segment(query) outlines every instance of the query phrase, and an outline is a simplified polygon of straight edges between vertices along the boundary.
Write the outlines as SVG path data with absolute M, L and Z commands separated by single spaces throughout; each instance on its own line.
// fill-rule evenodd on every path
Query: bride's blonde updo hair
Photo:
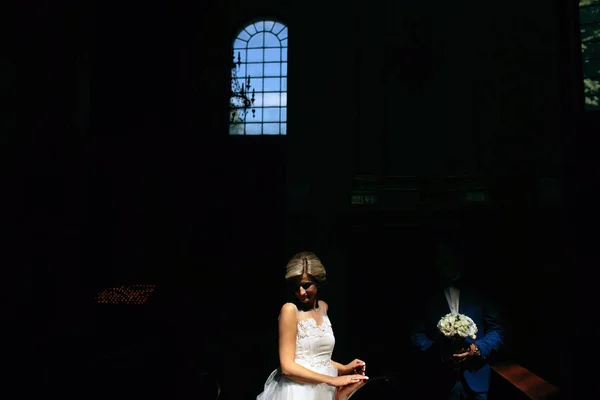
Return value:
M 309 276 L 319 285 L 325 284 L 326 278 L 326 271 L 319 258 L 313 252 L 300 252 L 292 257 L 287 264 L 285 278 L 288 281 L 301 276 L 306 273 Z

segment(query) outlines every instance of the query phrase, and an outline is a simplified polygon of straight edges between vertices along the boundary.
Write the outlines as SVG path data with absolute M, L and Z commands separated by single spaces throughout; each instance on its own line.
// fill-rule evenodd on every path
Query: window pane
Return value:
M 257 122 L 262 122 L 263 120 L 263 109 L 258 107 L 253 108 L 255 111 L 253 115 L 252 110 L 253 109 L 249 109 L 246 118 L 246 122 L 252 123 Z
M 244 132 L 248 135 L 260 135 L 261 133 L 261 123 L 246 123 L 246 132 Z
M 261 93 L 257 93 L 256 92 L 255 97 L 254 107 L 261 107 L 263 104 L 263 94 Z
M 256 30 L 253 24 L 250 25 L 245 28 L 245 29 L 250 35 L 254 35 L 256 32 Z
M 262 33 L 258 33 L 252 37 L 248 43 L 248 47 L 251 48 L 259 48 L 264 47 L 264 34 Z
M 264 93 L 263 96 L 263 105 L 266 106 L 279 106 L 280 104 L 280 93 Z
M 253 89 L 258 92 L 262 92 L 263 90 L 263 79 L 261 78 L 250 77 L 250 86 L 249 91 L 251 92 Z M 247 83 L 247 79 L 244 83 L 244 84 Z
M 282 40 L 281 43 L 282 47 L 286 47 L 288 46 L 287 42 L 288 44 L 288 40 L 286 39 L 284 40 Z
M 280 91 L 280 78 L 265 78 L 264 81 L 264 91 Z
M 276 107 L 278 108 L 265 108 L 263 114 L 263 121 L 268 122 L 276 121 L 280 121 L 280 108 Z
M 249 49 L 247 52 L 248 62 L 262 62 L 263 60 L 263 50 L 261 49 Z
M 287 120 L 287 107 L 282 107 L 281 110 L 281 120 L 282 122 L 286 122 Z
M 258 32 L 259 31 L 263 31 L 264 29 L 264 23 L 265 22 L 261 21 L 259 22 L 258 22 L 254 24 Z
M 243 30 L 238 34 L 237 38 L 242 40 L 247 41 L 250 39 L 250 35 L 244 30 Z
M 261 63 L 248 63 L 246 68 L 246 74 L 252 77 L 257 76 L 263 76 L 263 64 Z
M 265 61 L 281 61 L 281 52 L 280 48 L 275 48 L 277 49 L 265 49 L 265 53 L 264 58 L 265 56 Z
M 270 31 L 273 27 L 274 25 L 274 21 L 265 21 L 265 29 L 266 31 Z
M 280 32 L 285 28 L 285 26 L 277 22 L 276 22 L 273 27 L 272 32 L 277 35 Z
M 288 32 L 287 28 L 285 28 L 278 34 L 277 35 L 281 41 L 282 40 L 287 39 L 287 32 Z
M 287 52 L 287 48 L 284 48 L 282 51 L 282 61 L 288 61 Z
M 246 75 L 246 64 L 240 64 L 240 65 L 238 68 L 236 65 L 237 75 L 240 79 L 241 79 L 245 77 Z
M 287 133 L 287 124 L 285 123 L 281 123 L 280 132 L 282 135 L 286 135 Z
M 280 41 L 274 34 L 270 33 L 265 33 L 265 47 L 281 47 Z
M 247 44 L 248 43 L 239 39 L 236 39 L 234 43 L 234 49 L 245 49 Z
M 265 123 L 263 126 L 263 132 L 264 134 L 277 135 L 279 134 L 279 124 L 277 123 Z
M 282 69 L 281 76 L 287 76 L 287 63 L 282 63 L 281 68 Z
M 280 76 L 281 74 L 281 63 L 265 63 L 264 66 L 264 76 Z
M 287 91 L 287 78 L 282 78 L 281 90 L 283 91 Z
M 238 49 L 236 49 L 233 54 L 234 60 L 237 63 L 239 59 L 241 62 L 245 62 L 246 60 L 246 50 Z
M 287 94 L 286 92 L 282 92 L 281 95 L 281 105 L 283 106 L 287 106 Z

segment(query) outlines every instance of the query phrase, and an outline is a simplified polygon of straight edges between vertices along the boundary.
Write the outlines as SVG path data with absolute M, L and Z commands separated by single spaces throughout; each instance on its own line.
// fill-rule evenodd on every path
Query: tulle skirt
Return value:
M 269 376 L 265 383 L 263 392 L 257 398 L 257 400 L 334 400 L 335 396 L 335 388 L 326 384 L 320 384 L 298 383 L 291 380 L 281 374 L 280 370 L 275 370 Z M 328 365 L 317 369 L 306 366 L 316 372 L 331 376 L 337 376 L 337 369 L 332 365 Z

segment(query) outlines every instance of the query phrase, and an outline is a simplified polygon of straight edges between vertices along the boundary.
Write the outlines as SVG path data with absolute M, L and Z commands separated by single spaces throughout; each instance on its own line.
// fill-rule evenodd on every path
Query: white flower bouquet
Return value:
M 476 334 L 478 330 L 477 326 L 471 318 L 465 315 L 457 313 L 448 313 L 440 319 L 437 325 L 440 332 L 446 337 L 451 338 L 455 337 L 476 339 Z
M 437 327 L 445 340 L 442 340 L 442 358 L 449 358 L 454 354 L 462 353 L 468 349 L 469 345 L 466 340 L 468 337 L 475 340 L 478 328 L 472 319 L 465 315 L 457 313 L 449 313 L 442 317 L 438 323 Z

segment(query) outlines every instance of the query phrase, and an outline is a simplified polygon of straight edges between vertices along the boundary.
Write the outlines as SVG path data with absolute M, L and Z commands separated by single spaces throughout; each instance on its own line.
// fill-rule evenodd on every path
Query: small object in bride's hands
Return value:
M 363 361 L 359 359 L 354 359 L 353 361 L 345 365 L 345 371 L 363 375 L 366 369 L 366 363 Z
M 356 367 L 354 370 L 355 373 L 365 375 L 366 369 L 366 364 L 363 364 L 363 365 Z

